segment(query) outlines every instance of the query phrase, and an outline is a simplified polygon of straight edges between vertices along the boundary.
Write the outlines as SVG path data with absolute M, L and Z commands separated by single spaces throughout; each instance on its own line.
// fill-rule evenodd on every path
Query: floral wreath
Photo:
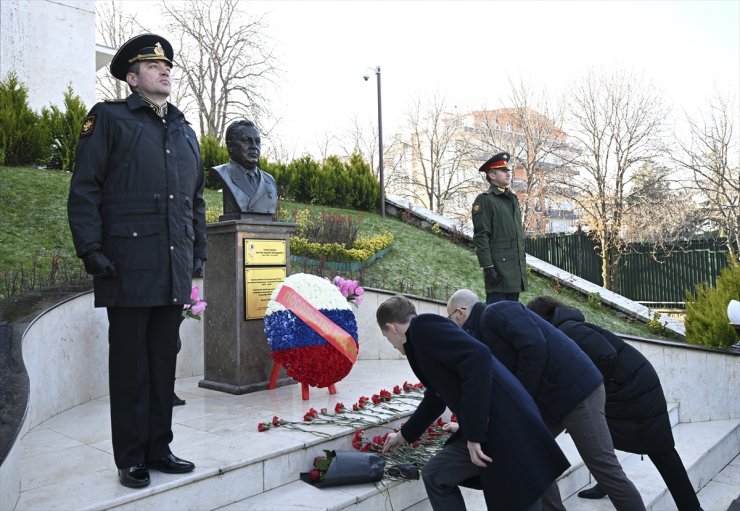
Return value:
M 300 273 L 291 275 L 275 288 L 268 303 L 264 321 L 265 331 L 273 360 L 284 367 L 288 375 L 299 382 L 320 388 L 327 387 L 343 379 L 352 368 L 353 362 L 293 312 L 278 302 L 278 296 L 283 286 L 287 286 L 293 290 L 314 308 L 351 336 L 357 350 L 359 349 L 356 319 L 351 305 L 332 282 L 314 275 Z

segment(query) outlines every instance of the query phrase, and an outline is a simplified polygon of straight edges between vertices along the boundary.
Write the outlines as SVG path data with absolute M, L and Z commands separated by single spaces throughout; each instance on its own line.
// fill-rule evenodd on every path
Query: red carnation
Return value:
M 262 432 L 267 430 L 271 427 L 270 423 L 261 423 L 259 424 L 258 425 L 258 432 Z
M 397 394 L 401 394 L 401 389 L 399 385 L 395 385 L 393 389 L 393 393 L 399 395 Z
M 381 400 L 380 396 L 379 396 L 376 394 L 375 393 L 372 397 L 372 401 L 374 405 L 380 404 Z
M 345 407 L 343 403 L 340 402 L 335 405 L 335 413 L 341 413 L 345 411 Z
M 312 469 L 309 473 L 309 477 L 311 482 L 317 482 L 320 480 L 321 474 L 320 470 L 318 469 Z

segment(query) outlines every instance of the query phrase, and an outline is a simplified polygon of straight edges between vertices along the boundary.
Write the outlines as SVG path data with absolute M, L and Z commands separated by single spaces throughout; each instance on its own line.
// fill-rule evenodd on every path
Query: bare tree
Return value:
M 408 132 L 396 138 L 397 146 L 393 174 L 396 181 L 402 188 L 403 195 L 422 204 L 427 208 L 438 213 L 445 213 L 453 203 L 456 196 L 467 193 L 477 188 L 473 183 L 478 180 L 477 171 L 471 168 L 469 161 L 469 146 L 470 132 L 465 130 L 462 116 L 446 112 L 444 99 L 436 96 L 422 109 L 421 100 L 417 98 L 408 113 Z
M 138 24 L 133 16 L 124 12 L 121 0 L 111 0 L 107 1 L 97 1 L 95 5 L 96 11 L 96 31 L 100 42 L 107 47 L 117 49 L 137 33 L 149 31 Z M 113 77 L 106 68 L 98 72 L 96 78 L 96 91 L 99 98 L 104 99 L 122 99 L 128 96 L 130 92 L 128 85 L 124 82 Z
M 701 223 L 699 205 L 693 198 L 693 191 L 680 186 L 679 180 L 674 179 L 677 169 L 647 161 L 634 174 L 630 192 L 625 198 L 625 209 L 622 235 L 625 242 L 650 244 L 652 255 L 669 253 L 681 244 L 680 240 L 693 236 L 698 230 Z
M 686 143 L 678 142 L 679 149 L 673 159 L 675 163 L 691 172 L 693 177 L 692 189 L 702 198 L 703 215 L 711 227 L 717 229 L 726 237 L 728 249 L 735 257 L 740 257 L 740 168 L 737 135 L 734 130 L 737 112 L 735 101 L 718 94 L 708 102 L 708 113 L 696 119 L 689 118 L 690 141 Z
M 248 117 L 258 123 L 270 111 L 267 97 L 263 92 L 276 73 L 275 59 L 265 40 L 264 32 L 265 24 L 262 17 L 251 18 L 239 9 L 239 0 L 189 0 L 185 2 L 165 2 L 162 7 L 164 13 L 170 21 L 170 29 L 179 39 L 180 53 L 176 59 L 182 68 L 183 84 L 197 113 L 201 135 L 208 134 L 222 141 L 228 122 L 238 117 Z
M 372 125 L 368 130 L 362 125 L 356 116 L 351 119 L 349 128 L 345 131 L 344 135 L 340 141 L 339 146 L 343 153 L 343 158 L 349 158 L 356 153 L 361 155 L 364 161 L 368 162 L 374 174 L 377 176 L 379 171 L 377 167 L 378 153 L 378 133 L 376 125 Z
M 659 94 L 652 86 L 625 72 L 617 72 L 611 76 L 604 74 L 598 76 L 592 72 L 583 78 L 569 94 L 569 112 L 571 121 L 568 132 L 576 145 L 578 153 L 574 163 L 577 174 L 561 184 L 573 190 L 572 200 L 578 205 L 579 213 L 588 224 L 590 231 L 596 242 L 602 259 L 602 276 L 605 288 L 619 291 L 617 265 L 623 245 L 621 236 L 625 210 L 625 193 L 634 172 L 640 165 L 657 157 L 666 111 Z
M 566 142 L 566 137 L 562 128 L 563 116 L 561 111 L 551 108 L 544 90 L 536 94 L 521 79 L 518 84 L 510 80 L 510 108 L 490 110 L 484 109 L 473 113 L 475 118 L 477 146 L 479 153 L 478 158 L 483 161 L 497 152 L 506 151 L 512 156 L 515 169 L 516 191 L 522 194 L 523 225 L 531 229 L 533 212 L 536 203 L 544 208 L 545 202 L 555 202 L 558 189 L 551 184 L 556 178 L 561 181 L 565 180 L 563 174 L 569 173 L 569 165 L 574 155 L 572 148 Z

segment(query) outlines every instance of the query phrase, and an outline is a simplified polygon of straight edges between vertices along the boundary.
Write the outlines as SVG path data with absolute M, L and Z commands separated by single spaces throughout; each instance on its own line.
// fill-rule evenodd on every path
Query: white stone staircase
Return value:
M 105 349 L 105 317 L 96 310 L 93 316 L 90 296 L 81 296 L 42 314 L 24 334 L 23 355 L 31 384 L 29 404 L 18 439 L 0 467 L 0 511 L 30 511 L 126 509 L 187 510 L 399 510 L 426 511 L 430 509 L 422 483 L 393 481 L 320 490 L 298 480 L 300 472 L 308 471 L 313 458 L 325 449 L 351 449 L 352 428 L 322 427 L 329 438 L 284 429 L 258 434 L 256 424 L 276 416 L 299 421 L 309 407 L 333 409 L 337 401 L 350 405 L 360 397 L 415 378 L 408 365 L 379 335 L 373 311 L 389 295 L 369 290 L 358 314 L 361 347 L 360 358 L 348 377 L 337 385 L 337 394 L 311 389 L 310 401 L 302 401 L 299 384 L 238 396 L 199 388 L 197 367 L 202 367 L 202 334 L 183 337 L 183 349 L 178 359 L 177 392 L 188 404 L 173 411 L 174 453 L 197 464 L 195 472 L 175 476 L 152 471 L 152 485 L 139 491 L 118 485 L 111 449 Z M 678 449 L 706 511 L 724 511 L 740 493 L 740 403 L 736 396 L 740 383 L 740 356 L 673 343 L 633 339 L 629 342 L 645 354 L 660 375 L 666 397 L 671 404 L 671 416 Z M 651 511 L 674 511 L 672 500 L 649 460 L 622 453 L 624 467 Z M 587 502 L 573 494 L 592 483 L 567 435 L 558 439 L 573 466 L 559 481 L 569 511 L 612 509 L 608 499 Z M 418 311 L 444 314 L 444 304 L 418 299 Z M 466 491 L 470 510 L 484 509 L 481 492 Z M 86 321 L 64 321 L 72 316 Z
M 422 482 L 390 482 L 374 485 L 360 485 L 329 489 L 317 489 L 301 481 L 297 481 L 220 508 L 219 511 L 378 510 L 394 510 L 431 511 Z M 725 469 L 728 473 L 724 487 L 711 486 L 712 493 L 699 493 L 705 511 L 726 511 L 731 501 L 740 495 L 740 461 L 736 460 L 740 447 L 740 420 L 726 420 L 678 424 L 678 405 L 672 404 L 669 409 L 678 451 L 686 466 L 695 489 L 700 490 Z M 558 481 L 566 508 L 570 511 L 609 511 L 615 510 L 608 499 L 588 500 L 578 498 L 576 492 L 593 484 L 589 474 L 569 436 L 563 433 L 557 441 L 573 466 Z M 634 454 L 618 452 L 623 468 L 640 492 L 649 511 L 674 511 L 676 507 L 659 474 L 650 461 Z M 485 504 L 480 491 L 464 490 L 469 510 L 485 510 Z

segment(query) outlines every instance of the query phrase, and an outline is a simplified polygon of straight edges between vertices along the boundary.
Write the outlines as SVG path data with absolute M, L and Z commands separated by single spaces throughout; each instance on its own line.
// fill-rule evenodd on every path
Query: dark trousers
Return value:
M 700 504 L 681 459 L 674 446 L 671 450 L 659 453 L 652 453 L 648 454 L 649 459 L 651 460 L 661 475 L 679 511 L 697 511 L 701 508 Z
M 554 437 L 564 430 L 568 431 L 583 461 L 602 489 L 606 492 L 617 511 L 645 511 L 645 507 L 639 492 L 623 471 L 615 453 L 612 440 L 604 415 L 605 391 L 603 383 L 564 417 L 558 425 L 549 425 Z M 542 498 L 544 511 L 565 510 L 558 487 L 555 482 L 545 493 Z
M 157 459 L 170 453 L 169 445 L 173 437 L 171 429 L 172 409 L 176 362 L 176 346 L 182 310 L 182 305 L 172 306 L 127 308 L 117 307 L 108 307 L 107 312 L 109 323 L 109 381 L 112 439 L 115 463 L 118 468 L 123 468 Z
M 466 511 L 466 506 L 459 485 L 469 479 L 478 477 L 482 469 L 472 463 L 466 442 L 459 436 L 446 443 L 445 447 L 425 464 L 422 471 L 422 477 L 432 509 L 436 511 Z M 541 503 L 538 499 L 524 511 L 541 511 Z M 495 496 L 487 495 L 486 502 L 495 502 Z M 490 510 L 496 509 L 489 505 Z
M 519 301 L 520 293 L 504 293 L 491 291 L 486 294 L 486 304 L 490 304 L 495 303 L 501 301 Z

